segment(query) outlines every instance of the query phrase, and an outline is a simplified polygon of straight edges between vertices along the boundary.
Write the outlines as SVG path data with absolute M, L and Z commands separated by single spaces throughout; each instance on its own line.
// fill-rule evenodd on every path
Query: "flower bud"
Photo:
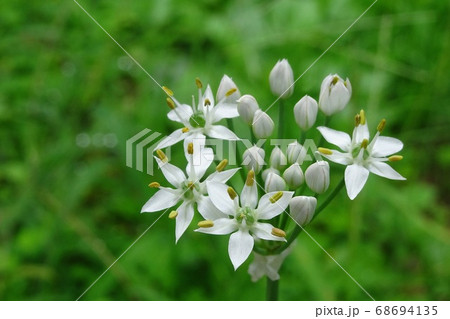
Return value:
M 255 174 L 258 174 L 265 163 L 264 160 L 265 155 L 265 151 L 263 149 L 256 146 L 252 146 L 245 151 L 243 155 L 243 162 L 242 164 L 249 170 L 254 170 Z
M 298 126 L 303 130 L 307 130 L 313 126 L 316 120 L 318 109 L 318 104 L 314 99 L 307 95 L 306 94 L 303 98 L 298 101 L 294 107 L 294 114 L 295 120 Z
M 230 77 L 226 75 L 225 74 L 222 78 L 218 88 L 216 97 L 217 101 L 218 102 L 225 98 L 231 103 L 236 103 L 236 102 L 238 98 L 239 100 L 240 94 L 239 90 L 236 85 Z M 237 90 L 236 91 L 230 95 L 228 97 L 226 93 L 235 88 Z
M 274 128 L 274 123 L 272 119 L 264 112 L 258 109 L 255 113 L 254 115 L 252 127 L 255 137 L 260 139 L 269 137 L 272 133 Z
M 302 184 L 304 180 L 304 176 L 300 166 L 298 163 L 294 163 L 284 171 L 283 176 L 284 179 L 291 190 L 293 190 L 297 188 Z
M 288 163 L 286 157 L 278 146 L 276 146 L 272 151 L 270 157 L 270 166 L 278 170 L 279 170 Z
M 284 60 L 279 60 L 271 71 L 269 77 L 269 81 L 271 90 L 274 95 L 283 99 L 289 98 L 293 94 L 294 88 L 294 82 L 293 71 L 290 65 L 286 59 L 282 59 Z
M 289 144 L 287 148 L 287 160 L 289 164 L 297 163 L 302 164 L 305 157 L 306 157 L 307 153 L 305 148 L 300 144 L 296 141 L 294 142 Z
M 290 210 L 290 214 L 293 219 L 301 226 L 308 224 L 312 219 L 314 215 L 316 208 L 317 204 L 317 200 L 315 197 L 307 196 L 296 196 L 290 200 L 289 206 Z
M 345 107 L 349 101 L 352 94 L 352 89 L 351 84 L 348 78 L 345 81 L 336 74 L 334 75 L 328 75 L 323 81 L 321 87 L 319 99 L 319 108 L 327 115 L 331 115 L 340 111 L 345 108 Z
M 309 166 L 305 172 L 305 176 L 306 182 L 309 188 L 314 192 L 319 194 L 323 193 L 328 189 L 330 180 L 329 166 L 328 162 L 324 161 L 318 161 Z
M 265 192 L 267 193 L 277 191 L 285 191 L 286 187 L 286 184 L 282 177 L 274 173 L 269 173 L 267 176 L 265 183 Z
M 262 173 L 262 178 L 264 182 L 265 182 L 269 174 L 272 173 L 279 175 L 280 175 L 280 174 L 279 170 L 276 169 L 272 167 L 265 169 Z
M 245 95 L 238 99 L 237 102 L 237 109 L 240 116 L 247 124 L 251 125 L 253 122 L 254 115 L 255 113 L 259 108 L 258 104 L 256 100 L 253 96 L 249 95 Z

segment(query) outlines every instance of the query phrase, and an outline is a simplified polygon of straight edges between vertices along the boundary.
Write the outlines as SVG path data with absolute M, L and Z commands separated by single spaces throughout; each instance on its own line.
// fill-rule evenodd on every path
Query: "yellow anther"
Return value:
M 216 170 L 216 171 L 220 172 L 224 170 L 223 169 L 227 166 L 228 162 L 228 160 L 226 159 L 224 159 L 217 165 Z
M 237 195 L 235 191 L 232 187 L 228 187 L 227 192 L 230 198 L 233 200 L 237 197 Z
M 272 228 L 272 230 L 271 234 L 278 237 L 282 237 L 282 238 L 286 237 L 286 233 L 281 229 L 277 228 Z
M 198 78 L 195 78 L 196 85 L 200 90 L 203 86 L 201 80 L 197 77 Z
M 368 145 L 369 142 L 368 139 L 364 139 L 361 143 L 361 148 L 362 148 L 366 149 Z
M 358 113 L 355 117 L 355 127 L 359 126 L 361 122 L 361 118 L 359 114 Z
M 269 199 L 272 204 L 276 202 L 283 196 L 283 192 L 281 191 L 278 192 L 269 198 Z
M 225 95 L 227 97 L 231 96 L 231 95 L 237 91 L 237 88 L 233 88 L 229 90 L 228 90 Z
M 246 185 L 249 186 L 253 186 L 254 182 L 254 180 L 255 174 L 253 170 L 250 170 L 247 175 L 246 181 Z
M 321 153 L 327 155 L 332 155 L 332 151 L 330 149 L 326 148 L 319 147 L 318 150 Z
M 198 227 L 203 228 L 209 228 L 214 226 L 214 222 L 210 220 L 203 220 L 198 223 Z
M 331 84 L 334 85 L 339 81 L 339 78 L 336 76 L 335 76 L 332 81 Z
M 185 133 L 189 132 L 189 128 L 188 127 L 184 127 L 183 129 L 182 127 L 182 133 Z
M 161 161 L 166 162 L 168 161 L 168 159 L 164 152 L 162 150 L 158 149 L 157 151 L 156 149 L 156 152 Z
M 178 212 L 174 210 L 175 211 L 172 211 L 170 212 L 168 217 L 171 219 L 175 219 L 178 215 Z
M 192 190 L 195 188 L 195 184 L 192 182 L 188 182 L 187 187 Z
M 160 187 L 160 183 L 156 182 L 151 182 L 148 186 L 151 188 L 158 188 Z
M 173 101 L 170 97 L 167 97 L 166 100 L 166 102 L 169 108 L 171 109 L 175 109 L 175 105 Z
M 391 156 L 387 159 L 391 162 L 394 162 L 399 161 L 403 159 L 403 156 L 399 155 L 394 155 L 392 156 Z
M 162 86 L 162 88 L 165 92 L 165 93 L 171 97 L 173 96 L 173 91 L 166 87 L 167 86 Z
M 204 101 L 204 106 L 210 106 L 211 104 L 211 102 L 207 97 Z
M 192 155 L 194 152 L 194 147 L 192 142 L 190 142 L 189 144 L 188 142 L 187 150 L 188 154 Z
M 377 131 L 381 133 L 383 131 L 384 127 L 385 127 L 386 121 L 385 119 L 382 119 L 378 125 L 377 127 Z
M 361 125 L 365 125 L 366 123 L 366 119 L 364 110 L 361 110 L 360 113 L 360 123 Z

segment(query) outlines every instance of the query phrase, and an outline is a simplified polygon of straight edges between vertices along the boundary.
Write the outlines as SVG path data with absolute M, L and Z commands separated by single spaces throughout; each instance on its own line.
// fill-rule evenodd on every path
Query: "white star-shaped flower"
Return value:
M 285 241 L 285 232 L 267 223 L 261 222 L 261 220 L 269 220 L 283 212 L 287 207 L 294 193 L 285 191 L 273 192 L 268 193 L 262 196 L 258 203 L 258 194 L 254 177 L 254 172 L 250 171 L 240 197 L 236 194 L 232 188 L 222 183 L 211 181 L 206 183 L 210 200 L 209 204 L 199 208 L 200 213 L 208 220 L 199 223 L 200 228 L 195 231 L 205 233 L 219 235 L 231 234 L 229 242 L 228 252 L 234 268 L 236 269 L 249 257 L 254 245 L 254 238 L 279 241 Z
M 338 131 L 325 127 L 317 127 L 324 138 L 328 142 L 337 146 L 344 152 L 323 148 L 319 148 L 319 152 L 328 159 L 339 164 L 346 165 L 345 174 L 345 184 L 349 198 L 353 200 L 361 190 L 365 184 L 369 176 L 369 172 L 389 179 L 398 180 L 404 180 L 406 179 L 402 176 L 386 163 L 388 161 L 397 161 L 403 158 L 399 155 L 391 155 L 400 151 L 403 147 L 403 143 L 396 138 L 380 136 L 385 124 L 385 120 L 381 121 L 377 128 L 377 132 L 369 144 L 369 132 L 363 109 L 356 117 L 356 125 L 353 132 L 352 138 L 346 133 Z
M 207 193 L 206 182 L 210 181 L 223 184 L 229 180 L 236 172 L 239 168 L 222 171 L 226 164 L 226 160 L 222 161 L 217 167 L 216 171 L 201 182 L 200 180 L 204 177 L 206 171 L 213 160 L 213 151 L 209 148 L 203 148 L 201 156 L 194 157 L 193 143 L 189 143 L 186 155 L 188 162 L 186 169 L 186 174 L 179 168 L 169 163 L 164 153 L 159 150 L 157 151 L 159 158 L 155 157 L 162 172 L 166 179 L 175 188 L 163 187 L 157 182 L 153 182 L 148 186 L 160 188 L 146 203 L 141 209 L 141 213 L 146 212 L 157 212 L 172 207 L 181 202 L 181 205 L 174 211 L 170 213 L 169 218 L 176 218 L 176 243 L 191 223 L 194 213 L 194 204 L 197 203 L 198 207 L 203 207 L 208 200 Z

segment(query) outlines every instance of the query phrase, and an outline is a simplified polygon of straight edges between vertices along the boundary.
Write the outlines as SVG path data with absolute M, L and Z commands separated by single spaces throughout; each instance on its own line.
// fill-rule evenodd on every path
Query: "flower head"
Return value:
M 271 71 L 269 77 L 270 87 L 273 94 L 283 99 L 289 98 L 293 94 L 294 88 L 294 82 L 293 71 L 289 63 L 286 59 L 283 59 L 278 61 Z
M 321 87 L 319 99 L 319 108 L 327 115 L 331 115 L 340 111 L 343 110 L 348 103 L 352 94 L 352 89 L 351 84 L 348 78 L 345 81 L 336 74 L 332 75 L 330 73 L 323 81 Z
M 371 141 L 369 142 L 370 137 L 367 122 L 364 111 L 362 110 L 355 118 L 356 123 L 353 132 L 352 138 L 346 133 L 338 131 L 325 127 L 317 127 L 324 138 L 330 143 L 339 147 L 344 152 L 323 148 L 319 148 L 319 152 L 328 159 L 339 164 L 347 165 L 345 172 L 345 183 L 349 198 L 353 200 L 361 190 L 365 184 L 369 176 L 369 172 L 389 179 L 398 180 L 404 180 L 406 179 L 388 165 L 386 161 L 397 161 L 403 157 L 397 155 L 389 156 L 400 151 L 403 147 L 403 143 L 396 138 L 380 136 L 385 124 L 385 120 L 381 121 L 377 128 L 377 132 Z

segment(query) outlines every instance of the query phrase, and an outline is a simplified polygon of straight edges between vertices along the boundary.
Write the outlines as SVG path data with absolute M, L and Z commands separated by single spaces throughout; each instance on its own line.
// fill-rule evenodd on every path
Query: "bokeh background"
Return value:
M 152 177 L 126 166 L 125 141 L 145 128 L 167 134 L 178 127 L 166 118 L 167 108 L 164 94 L 73 1 L 3 1 L 0 20 L 0 300 L 75 300 L 160 214 L 139 214 L 140 209 L 154 191 L 146 186 L 152 180 L 163 181 L 159 171 Z M 305 93 L 318 98 L 320 83 L 328 73 L 337 73 L 351 79 L 354 95 L 346 110 L 332 118 L 331 127 L 348 131 L 353 127 L 353 115 L 363 107 L 366 111 L 372 133 L 381 117 L 388 119 L 384 135 L 399 137 L 404 143 L 404 160 L 393 166 L 409 180 L 403 182 L 391 181 L 371 175 L 364 191 L 352 202 L 343 193 L 308 229 L 323 247 L 378 300 L 448 300 L 450 296 L 449 171 L 450 157 L 449 116 L 450 26 L 448 1 L 388 1 L 380 0 L 296 83 L 294 96 L 286 103 L 292 107 Z M 372 1 L 338 0 L 222 1 L 216 0 L 184 1 L 83 1 L 79 1 L 157 81 L 173 89 L 179 99 L 188 103 L 196 91 L 194 78 L 198 76 L 216 90 L 223 73 L 232 76 L 242 93 L 254 94 L 263 109 L 274 101 L 269 89 L 268 74 L 278 59 L 287 58 L 298 76 L 370 5 Z M 264 300 L 265 280 L 253 284 L 247 272 L 249 260 L 235 273 L 227 255 L 227 236 L 210 237 L 193 232 L 194 223 L 176 246 L 173 221 L 163 217 L 83 296 L 82 300 Z M 301 235 L 281 271 L 280 298 L 284 300 L 365 300 L 369 299 L 308 236 Z M 298 137 L 299 131 L 291 117 L 285 124 L 289 137 Z M 336 184 L 343 172 L 343 167 L 333 164 L 332 185 Z M 244 124 L 235 119 L 238 134 L 247 138 Z M 277 111 L 275 106 L 268 113 L 277 121 Z

